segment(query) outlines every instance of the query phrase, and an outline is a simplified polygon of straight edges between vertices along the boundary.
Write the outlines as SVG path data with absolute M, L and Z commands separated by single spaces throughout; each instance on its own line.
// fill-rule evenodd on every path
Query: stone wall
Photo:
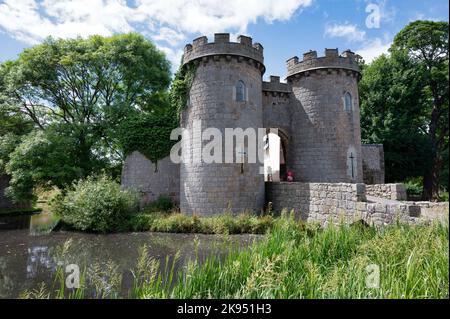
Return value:
M 426 220 L 435 220 L 444 221 L 449 218 L 449 202 L 414 202 L 414 204 L 420 207 L 421 215 L 422 218 Z
M 407 197 L 406 188 L 404 184 L 397 183 L 395 184 L 380 184 L 366 185 L 366 192 L 367 196 L 370 196 L 392 200 L 402 201 L 406 201 Z
M 272 206 L 275 211 L 280 211 L 283 209 L 294 210 L 296 216 L 307 222 L 318 222 L 322 224 L 328 223 L 329 221 L 338 222 L 342 219 L 346 221 L 353 220 L 358 211 L 362 213 L 365 209 L 365 184 L 336 183 L 294 183 L 282 182 L 280 183 L 266 183 L 266 195 L 267 201 L 272 203 Z
M 318 223 L 325 226 L 329 223 L 341 223 L 339 222 L 353 223 L 361 220 L 370 225 L 381 226 L 388 225 L 398 221 L 410 223 L 420 223 L 448 219 L 448 203 L 401 202 L 392 200 L 386 201 L 371 201 L 370 197 L 366 195 L 366 185 L 362 184 L 338 183 L 266 183 L 266 195 L 267 201 L 272 203 L 273 210 L 279 212 L 284 209 L 295 212 L 297 217 L 307 222 Z
M 384 150 L 382 144 L 362 144 L 362 154 L 363 176 L 363 180 L 365 184 L 383 184 L 385 181 L 385 175 Z
M 360 120 L 358 85 L 359 73 L 352 71 L 346 71 L 332 68 L 328 69 L 324 68 L 293 75 L 287 79 L 293 91 L 291 126 L 291 141 L 287 156 L 290 161 L 290 166 L 296 175 L 297 180 L 304 182 L 338 182 L 359 183 L 363 181 L 362 172 Z M 345 111 L 344 106 L 344 97 L 347 92 L 351 94 L 353 107 L 352 111 Z M 351 160 L 349 154 L 353 155 Z
M 132 189 L 136 191 L 140 194 L 140 206 L 142 207 L 150 203 L 155 200 L 160 196 L 167 196 L 171 198 L 174 203 L 179 204 L 180 182 L 179 174 L 180 170 L 179 164 L 173 164 L 169 157 L 162 159 L 157 162 L 157 166 L 139 152 L 135 151 L 127 157 L 123 166 L 121 182 L 124 189 Z
M 216 128 L 224 137 L 226 128 L 240 128 L 244 130 L 248 128 L 258 129 L 263 127 L 262 112 L 262 75 L 264 71 L 262 63 L 262 47 L 250 45 L 250 38 L 240 37 L 240 43 L 228 43 L 229 37 L 224 34 L 217 34 L 213 43 L 207 43 L 204 39 L 199 42 L 195 39 L 192 48 L 192 52 L 185 56 L 183 63 L 193 63 L 197 66 L 196 73 L 189 94 L 189 103 L 182 115 L 181 126 L 189 130 L 194 136 L 195 143 L 182 139 L 183 156 L 187 159 L 180 166 L 181 183 L 180 188 L 180 208 L 182 212 L 188 214 L 197 213 L 203 215 L 219 214 L 230 208 L 234 212 L 238 213 L 245 211 L 259 212 L 263 208 L 264 202 L 264 176 L 260 173 L 261 163 L 250 163 L 244 158 L 245 164 L 237 163 L 236 157 L 233 163 L 225 163 L 225 143 L 222 143 L 222 163 L 205 163 L 198 155 L 206 145 L 211 144 L 209 140 L 201 141 L 200 130 L 208 128 Z M 243 101 L 236 101 L 236 86 L 240 80 L 246 87 L 245 97 Z M 201 120 L 201 127 L 198 131 L 194 126 Z M 255 53 L 254 57 L 248 56 L 247 51 Z

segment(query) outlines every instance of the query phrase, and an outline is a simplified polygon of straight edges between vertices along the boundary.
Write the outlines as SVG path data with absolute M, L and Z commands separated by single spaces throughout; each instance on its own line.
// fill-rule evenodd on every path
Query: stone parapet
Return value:
M 280 77 L 278 76 L 270 76 L 270 80 L 269 82 L 265 81 L 262 82 L 262 91 L 265 92 L 281 93 L 288 94 L 292 93 L 292 90 L 290 86 L 286 83 L 284 83 L 280 82 Z
M 393 183 L 391 184 L 378 184 L 366 185 L 366 194 L 369 196 L 388 199 L 390 200 L 405 201 L 407 200 L 407 196 L 406 189 L 405 185 L 400 183 Z
M 325 57 L 318 57 L 316 51 L 312 51 L 308 52 L 303 55 L 303 60 L 300 61 L 296 56 L 286 61 L 287 69 L 287 78 L 294 76 L 308 75 L 308 72 L 319 70 L 331 71 L 333 69 L 339 69 L 344 70 L 353 75 L 359 78 L 361 71 L 358 64 L 358 56 L 352 52 L 348 50 L 339 55 L 338 49 L 325 49 Z
M 233 57 L 240 57 L 240 59 L 248 59 L 252 61 L 261 68 L 263 74 L 265 70 L 264 64 L 263 49 L 262 44 L 256 43 L 252 43 L 252 38 L 242 35 L 238 37 L 238 42 L 230 42 L 230 35 L 227 33 L 216 33 L 215 35 L 214 42 L 208 42 L 208 39 L 205 35 L 194 40 L 192 44 L 186 44 L 182 61 L 183 65 L 190 62 L 201 60 L 207 61 L 209 57 L 220 56 L 230 59 Z

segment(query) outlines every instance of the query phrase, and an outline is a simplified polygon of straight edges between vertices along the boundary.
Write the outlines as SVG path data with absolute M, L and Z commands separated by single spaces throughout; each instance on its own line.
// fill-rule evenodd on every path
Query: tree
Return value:
M 439 184 L 439 177 L 443 164 L 443 153 L 448 145 L 449 125 L 448 114 L 449 94 L 449 78 L 448 74 L 449 53 L 448 48 L 449 26 L 448 22 L 420 21 L 416 21 L 411 23 L 398 33 L 394 39 L 393 45 L 390 49 L 392 53 L 399 52 L 405 52 L 423 73 L 421 88 L 421 92 L 425 97 L 423 102 L 423 106 L 427 115 L 427 119 L 420 128 L 427 136 L 430 147 L 430 152 L 431 168 L 424 173 L 423 180 L 423 199 L 429 200 L 438 198 Z
M 362 142 L 367 143 L 380 143 L 384 145 L 386 178 L 386 182 L 397 182 L 424 174 L 430 167 L 428 158 L 429 150 L 426 136 L 420 129 L 426 115 L 422 106 L 421 82 L 422 75 L 415 62 L 402 52 L 396 52 L 389 56 L 383 55 L 376 59 L 369 65 L 363 65 L 362 70 L 363 76 L 359 86 L 361 103 L 361 126 Z
M 17 114 L 24 115 L 40 130 L 46 132 L 34 138 L 30 136 L 13 156 L 9 171 L 12 175 L 12 188 L 19 185 L 15 169 L 28 173 L 22 176 L 32 176 L 28 181 L 43 181 L 45 176 L 54 185 L 65 185 L 74 177 L 84 177 L 96 170 L 106 167 L 121 155 L 110 135 L 111 129 L 127 114 L 145 111 L 152 112 L 165 106 L 166 92 L 170 82 L 170 64 L 163 53 L 141 35 L 130 33 L 110 37 L 92 36 L 87 39 L 78 38 L 74 39 L 56 40 L 49 38 L 39 45 L 23 51 L 17 60 L 4 63 L 0 67 L 0 93 Z M 55 157 L 49 160 L 52 166 L 42 161 L 25 158 L 41 151 L 50 151 Z M 71 165 L 67 177 L 61 178 L 60 169 Z M 19 159 L 23 160 L 28 166 L 21 166 Z M 66 157 L 70 155 L 75 160 Z
M 13 104 L 13 101 L 3 94 L 4 90 L 4 84 L 2 81 L 2 77 L 0 77 L 0 175 L 5 174 L 6 165 L 9 160 L 9 156 L 20 143 L 22 136 L 29 133 L 33 128 L 33 124 L 30 120 L 26 119 L 24 115 L 20 113 L 16 105 Z

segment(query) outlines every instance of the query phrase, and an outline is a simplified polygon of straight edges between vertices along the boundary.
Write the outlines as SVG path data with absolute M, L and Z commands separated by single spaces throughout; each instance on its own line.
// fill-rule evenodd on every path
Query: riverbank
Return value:
M 226 213 L 214 216 L 206 217 L 195 215 L 185 215 L 176 210 L 169 212 L 149 212 L 138 213 L 132 216 L 126 226 L 125 230 L 130 231 L 145 231 L 175 233 L 190 233 L 213 234 L 265 234 L 273 225 L 276 218 L 271 215 L 266 215 L 258 216 L 249 213 L 247 214 L 244 213 L 236 216 Z
M 414 225 L 397 224 L 378 229 L 361 225 L 331 225 L 325 229 L 300 223 L 286 215 L 275 221 L 273 226 L 262 240 L 250 244 L 247 249 L 230 249 L 224 258 L 213 254 L 201 260 L 196 256 L 178 270 L 169 263 L 162 267 L 144 246 L 135 262 L 138 267 L 133 280 L 133 288 L 126 294 L 114 294 L 118 298 L 387 298 L 448 298 L 449 270 L 449 239 L 448 224 Z M 24 292 L 21 297 L 32 298 L 84 298 L 86 289 L 97 289 L 88 271 L 84 270 L 81 288 L 69 291 L 58 291 L 58 285 L 64 286 L 64 276 L 56 279 L 56 288 L 43 286 Z M 107 278 L 120 278 L 110 272 Z M 102 297 L 102 287 L 95 296 Z
M 19 216 L 30 215 L 42 212 L 42 208 L 36 207 L 32 207 L 34 208 L 21 208 L 23 209 L 12 208 L 8 209 L 4 208 L 0 209 L 0 217 L 5 216 Z

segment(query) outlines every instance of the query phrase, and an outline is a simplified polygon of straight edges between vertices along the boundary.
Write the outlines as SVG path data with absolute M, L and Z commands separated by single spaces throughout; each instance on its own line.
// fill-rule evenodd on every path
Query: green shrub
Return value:
M 78 230 L 100 232 L 118 231 L 123 229 L 127 226 L 132 213 L 138 210 L 138 199 L 136 194 L 132 192 L 121 190 L 120 185 L 108 177 L 103 176 L 99 177 L 90 177 L 73 184 L 73 189 L 64 194 L 57 195 L 51 202 L 51 206 L 54 212 L 61 218 L 63 222 Z
M 439 194 L 439 201 L 444 202 L 448 202 L 449 200 L 449 192 L 447 191 L 441 191 Z
M 156 201 L 155 201 L 151 203 L 145 207 L 144 211 L 148 213 L 155 212 L 167 212 L 171 211 L 174 207 L 174 205 L 172 201 L 169 197 L 165 196 L 159 196 Z
M 423 188 L 422 182 L 421 178 L 416 178 L 414 179 L 410 179 L 408 180 L 404 183 L 406 188 L 408 198 L 419 198 L 422 196 Z

